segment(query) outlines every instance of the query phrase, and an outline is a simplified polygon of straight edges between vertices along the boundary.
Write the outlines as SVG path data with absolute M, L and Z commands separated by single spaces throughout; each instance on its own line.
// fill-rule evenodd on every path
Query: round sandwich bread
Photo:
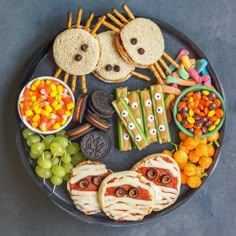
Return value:
M 178 165 L 173 158 L 167 155 L 161 153 L 157 153 L 149 156 L 143 159 L 133 166 L 132 170 L 137 172 L 143 175 L 147 179 L 151 186 L 154 191 L 155 197 L 155 202 L 153 210 L 155 211 L 159 211 L 173 204 L 179 196 L 181 183 L 181 174 Z
M 93 72 L 96 77 L 105 82 L 112 83 L 118 83 L 126 80 L 131 76 L 130 72 L 134 70 L 136 68 L 134 66 L 129 63 L 128 63 L 122 58 L 117 50 L 115 40 L 116 33 L 112 31 L 107 31 L 97 35 L 101 46 L 101 56 L 97 67 L 95 71 Z
M 100 54 L 100 48 L 99 41 L 88 32 L 81 28 L 79 29 L 68 29 L 62 32 L 58 35 L 54 41 L 53 48 L 53 54 L 56 64 L 66 72 L 73 75 L 85 75 L 92 72 L 96 67 L 98 63 Z
M 162 55 L 164 51 L 164 41 L 163 36 L 159 27 L 159 26 L 152 21 L 148 19 L 142 18 L 136 18 L 130 22 L 122 28 L 119 34 L 117 34 L 116 39 L 117 48 L 122 57 L 128 62 L 136 66 L 141 68 L 145 68 L 159 60 Z
M 103 179 L 107 176 L 113 172 L 106 168 L 104 164 L 97 162 L 93 161 L 85 161 L 73 168 L 71 176 L 67 184 L 67 188 L 73 202 L 77 209 L 88 215 L 95 214 L 101 211 L 101 208 L 98 202 L 98 190 L 101 183 Z
M 99 189 L 98 198 L 99 196 L 99 202 L 105 214 L 109 217 L 114 220 L 121 221 L 135 221 L 143 219 L 144 216 L 152 212 L 153 205 L 154 195 L 153 191 L 148 184 L 148 181 L 136 172 L 132 171 L 123 171 L 121 172 L 117 172 L 110 175 L 104 179 Z

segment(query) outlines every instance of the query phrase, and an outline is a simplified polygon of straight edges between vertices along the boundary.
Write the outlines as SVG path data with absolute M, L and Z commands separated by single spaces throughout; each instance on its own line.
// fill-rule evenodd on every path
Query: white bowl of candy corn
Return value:
M 55 133 L 65 128 L 70 122 L 73 116 L 75 101 L 74 96 L 70 88 L 62 81 L 56 78 L 48 76 L 42 76 L 34 79 L 24 86 L 20 94 L 18 100 L 18 112 L 21 119 L 24 124 L 30 129 L 37 133 L 44 134 L 50 134 Z

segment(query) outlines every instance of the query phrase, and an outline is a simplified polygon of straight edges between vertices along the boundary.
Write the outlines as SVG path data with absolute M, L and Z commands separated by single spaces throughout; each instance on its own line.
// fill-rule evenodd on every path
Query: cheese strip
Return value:
M 158 139 L 159 143 L 162 143 L 171 142 L 171 140 L 168 123 L 167 119 L 165 106 L 164 102 L 164 98 L 161 85 L 154 85 L 150 87 L 151 94 L 153 106 L 154 115 L 155 119 L 156 126 Z

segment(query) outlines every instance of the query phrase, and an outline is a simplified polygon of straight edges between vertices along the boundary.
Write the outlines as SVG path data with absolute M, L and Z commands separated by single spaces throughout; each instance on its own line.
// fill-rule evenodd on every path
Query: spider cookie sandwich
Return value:
M 73 117 L 73 121 L 75 122 L 79 122 L 81 124 L 83 120 L 84 114 L 86 109 L 87 103 L 88 95 L 86 95 L 80 94 L 78 97 L 76 105 L 75 110 Z
M 95 214 L 101 211 L 100 205 L 98 201 L 98 190 L 101 183 L 103 179 L 112 173 L 112 171 L 108 169 L 104 164 L 97 162 L 86 161 L 81 163 L 72 169 L 71 177 L 67 183 L 67 188 L 69 192 L 71 198 L 76 208 L 83 212 L 84 214 L 89 215 Z
M 95 127 L 89 123 L 84 123 L 86 124 L 81 125 L 67 131 L 67 133 L 69 136 L 69 138 L 71 141 L 79 138 L 95 129 Z
M 154 191 L 155 197 L 155 201 L 153 211 L 159 211 L 171 205 L 175 202 L 179 195 L 180 191 L 181 180 L 181 176 L 180 171 L 178 165 L 173 158 L 165 154 L 158 153 L 149 156 L 140 161 L 132 167 L 132 170 L 142 174 L 149 182 L 151 186 Z
M 148 181 L 135 171 L 124 171 L 120 172 L 114 173 L 105 178 L 100 186 L 98 194 L 98 198 L 102 209 L 107 216 L 114 220 L 121 221 L 135 221 L 143 219 L 145 215 L 150 214 L 153 208 L 154 197 L 152 188 L 148 185 Z
M 98 64 L 95 71 L 93 72 L 96 77 L 105 82 L 112 83 L 117 83 L 122 82 L 126 80 L 131 76 L 131 72 L 135 69 L 135 67 L 129 63 L 128 63 L 122 58 L 117 50 L 115 40 L 116 33 L 112 31 L 107 31 L 97 35 L 101 46 L 101 56 Z

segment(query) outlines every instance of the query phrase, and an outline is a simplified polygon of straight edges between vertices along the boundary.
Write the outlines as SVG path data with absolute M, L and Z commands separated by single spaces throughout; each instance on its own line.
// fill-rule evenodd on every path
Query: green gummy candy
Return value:
M 183 68 L 178 68 L 178 72 L 181 78 L 186 80 L 189 79 L 189 73 Z
M 169 85 L 169 83 L 174 83 L 178 84 L 179 78 L 178 77 L 170 76 L 171 75 L 167 76 L 166 81 Z

